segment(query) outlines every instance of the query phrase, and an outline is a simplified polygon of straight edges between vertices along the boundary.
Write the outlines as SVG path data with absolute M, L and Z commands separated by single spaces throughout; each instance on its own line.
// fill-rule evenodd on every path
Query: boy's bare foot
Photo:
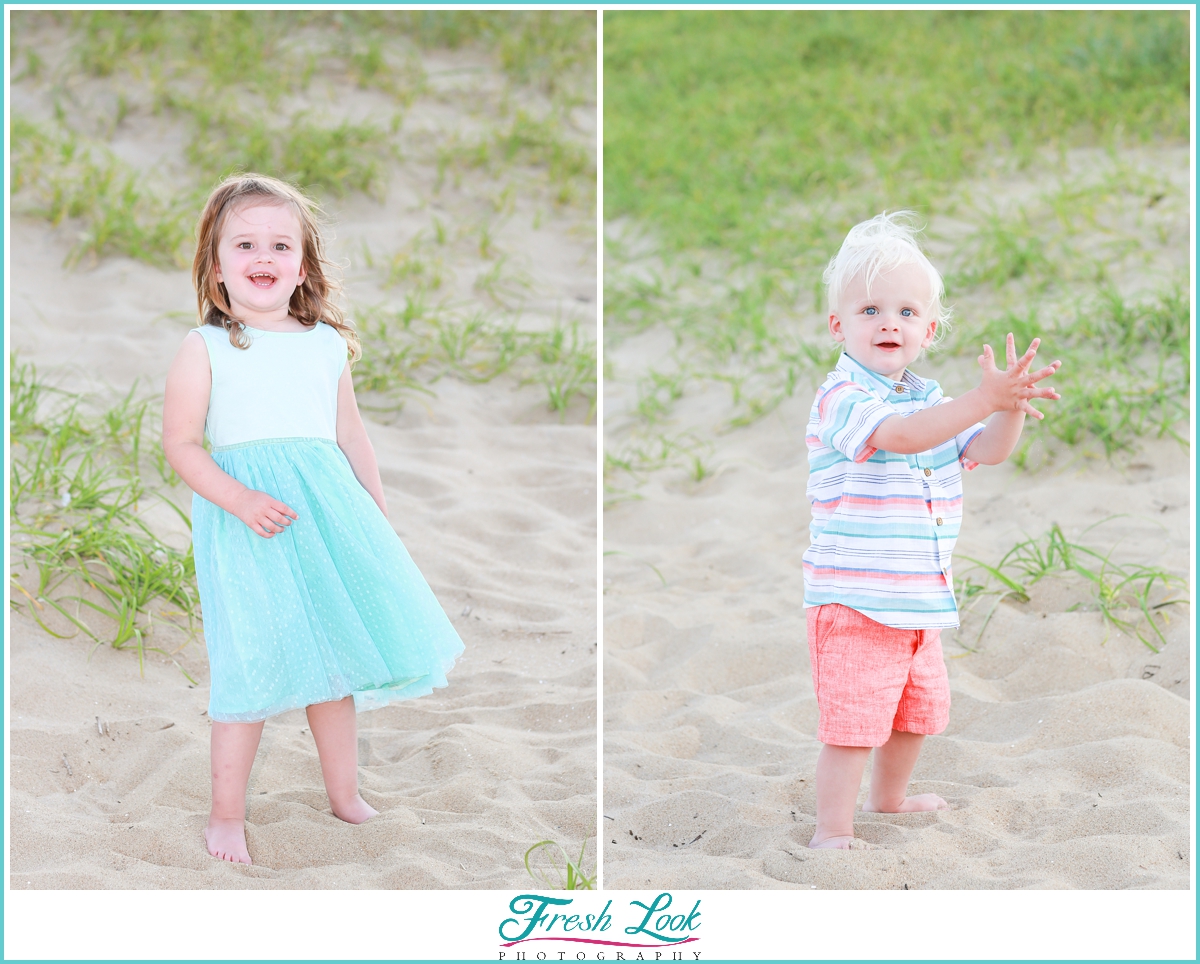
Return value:
M 239 819 L 226 819 L 211 817 L 209 823 L 204 832 L 208 852 L 216 858 L 239 863 L 252 864 L 246 842 L 244 821 Z
M 819 839 L 815 834 L 807 846 L 811 849 L 850 849 L 855 838 L 852 836 L 831 836 Z
M 869 800 L 862 805 L 862 812 L 910 813 L 949 809 L 949 805 L 938 795 L 931 793 L 926 793 L 907 797 L 895 808 L 874 807 Z
M 357 825 L 365 822 L 379 813 L 364 801 L 360 795 L 356 795 L 353 799 L 341 805 L 330 805 L 334 815 L 346 822 Z

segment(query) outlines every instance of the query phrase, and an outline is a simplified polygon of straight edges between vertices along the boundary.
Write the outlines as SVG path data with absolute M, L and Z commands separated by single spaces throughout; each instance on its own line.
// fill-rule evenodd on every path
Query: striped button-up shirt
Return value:
M 805 608 L 838 602 L 887 626 L 908 629 L 950 628 L 959 625 L 950 569 L 952 552 L 959 532 L 962 508 L 961 463 L 969 469 L 977 465 L 962 454 L 984 426 L 980 422 L 927 452 L 905 455 L 875 449 L 867 441 L 882 422 L 893 415 L 907 415 L 946 401 L 936 381 L 921 379 L 906 370 L 898 382 L 867 369 L 844 353 L 817 393 L 808 423 L 807 442 L 810 469 L 807 492 L 813 508 L 809 547 L 803 555 Z

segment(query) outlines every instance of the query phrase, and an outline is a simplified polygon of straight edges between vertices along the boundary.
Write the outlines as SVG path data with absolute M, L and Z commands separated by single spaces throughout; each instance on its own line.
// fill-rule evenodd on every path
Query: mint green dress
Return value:
M 358 481 L 336 441 L 337 386 L 347 360 L 346 344 L 335 328 L 321 323 L 308 332 L 284 333 L 245 329 L 254 341 L 247 350 L 233 347 L 225 330 L 209 325 L 197 329 L 208 346 L 213 381 L 205 430 L 218 466 L 249 487 L 264 491 L 291 507 L 299 517 L 270 539 L 257 535 L 236 517 L 196 494 L 192 503 L 193 546 L 211 679 L 209 716 L 218 722 L 255 722 L 285 711 L 353 695 L 358 711 L 420 696 L 447 685 L 446 675 L 464 647 L 447 616 L 378 506 Z

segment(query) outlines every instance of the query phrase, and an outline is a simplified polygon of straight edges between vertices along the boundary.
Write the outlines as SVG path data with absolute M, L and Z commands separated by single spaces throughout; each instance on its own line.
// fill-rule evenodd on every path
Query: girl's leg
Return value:
M 816 766 L 816 831 L 809 844 L 809 848 L 828 848 L 847 849 L 853 837 L 853 816 L 865 766 L 871 747 L 845 747 L 825 744 L 821 751 Z
M 888 742 L 875 750 L 869 797 L 863 808 L 863 812 L 911 812 L 948 809 L 946 802 L 935 794 L 929 793 L 906 797 L 909 780 L 924 739 L 923 735 L 893 730 Z
M 324 781 L 334 815 L 352 824 L 361 824 L 378 813 L 360 797 L 358 786 L 356 713 L 352 696 L 342 700 L 309 705 L 306 711 L 320 759 Z
M 211 746 L 212 804 L 209 823 L 204 833 L 209 853 L 221 859 L 251 864 L 245 837 L 245 807 L 247 784 L 264 725 L 261 721 L 254 723 L 212 723 Z

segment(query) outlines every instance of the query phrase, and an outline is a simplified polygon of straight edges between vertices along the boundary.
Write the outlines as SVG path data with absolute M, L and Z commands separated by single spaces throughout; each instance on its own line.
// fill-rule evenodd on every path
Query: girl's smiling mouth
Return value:
M 266 288 L 272 286 L 277 280 L 275 276 L 265 272 L 257 272 L 248 276 L 250 281 L 256 286 L 262 288 Z

